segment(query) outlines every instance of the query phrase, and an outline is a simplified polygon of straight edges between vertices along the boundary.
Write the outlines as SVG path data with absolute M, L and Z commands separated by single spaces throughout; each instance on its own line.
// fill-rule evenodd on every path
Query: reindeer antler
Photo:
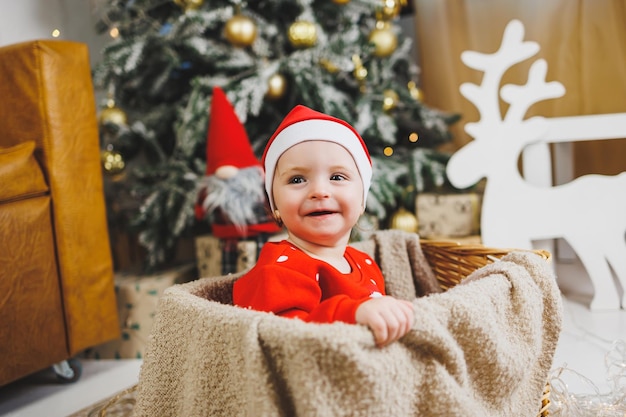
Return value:
M 499 88 L 502 77 L 505 71 L 512 66 L 529 58 L 539 52 L 539 46 L 536 42 L 528 41 L 523 41 L 524 33 L 524 28 L 521 22 L 513 19 L 506 27 L 501 45 L 498 51 L 492 54 L 485 54 L 473 51 L 462 52 L 461 59 L 468 67 L 483 71 L 484 75 L 480 86 L 470 83 L 463 83 L 460 88 L 461 94 L 474 104 L 480 113 L 480 123 L 490 124 L 502 120 L 499 104 Z M 475 124 L 468 124 L 466 128 L 471 130 Z
M 565 94 L 565 88 L 559 81 L 545 82 L 545 78 L 547 73 L 547 64 L 545 60 L 539 59 L 533 63 L 529 71 L 529 77 L 527 82 L 524 86 L 508 84 L 502 87 L 501 92 L 502 99 L 510 105 L 505 117 L 505 121 L 522 121 L 527 111 L 533 104 L 543 100 L 560 97 Z

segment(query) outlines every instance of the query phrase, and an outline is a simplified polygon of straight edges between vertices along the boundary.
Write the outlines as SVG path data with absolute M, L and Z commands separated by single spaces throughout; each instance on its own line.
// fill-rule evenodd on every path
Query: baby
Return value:
M 296 317 L 308 322 L 327 323 L 338 321 L 368 325 L 373 334 L 377 345 L 381 347 L 396 341 L 409 331 L 412 326 L 414 314 L 412 303 L 385 295 L 384 278 L 375 261 L 366 254 L 348 246 L 351 231 L 364 211 L 372 174 L 372 164 L 366 145 L 356 130 L 347 122 L 299 105 L 286 116 L 268 142 L 262 160 L 265 171 L 265 187 L 274 219 L 286 229 L 288 238 L 280 242 L 269 242 L 263 246 L 256 264 L 250 271 L 235 282 L 233 292 L 234 305 L 272 313 L 286 317 Z

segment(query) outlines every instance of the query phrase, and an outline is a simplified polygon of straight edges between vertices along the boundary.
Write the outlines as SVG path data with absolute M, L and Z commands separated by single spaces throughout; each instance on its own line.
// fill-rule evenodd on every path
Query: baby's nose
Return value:
M 310 197 L 313 198 L 325 198 L 330 196 L 330 190 L 328 185 L 326 181 L 313 181 L 311 188 Z

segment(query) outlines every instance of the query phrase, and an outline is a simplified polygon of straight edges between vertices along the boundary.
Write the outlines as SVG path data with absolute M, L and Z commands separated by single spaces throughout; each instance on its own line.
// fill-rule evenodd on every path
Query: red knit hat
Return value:
M 365 206 L 372 176 L 372 162 L 365 143 L 357 131 L 348 123 L 342 120 L 314 110 L 302 105 L 297 105 L 287 115 L 267 143 L 262 159 L 265 171 L 265 187 L 272 211 L 275 209 L 272 191 L 272 186 L 275 168 L 279 158 L 286 150 L 299 143 L 311 140 L 318 140 L 334 142 L 344 147 L 352 155 L 363 182 L 363 205 Z
M 261 165 L 254 153 L 247 134 L 244 127 L 241 123 L 232 106 L 222 89 L 217 86 L 213 88 L 213 94 L 210 112 L 210 121 L 207 135 L 206 154 L 207 165 L 206 170 L 206 176 L 213 175 L 220 166 L 230 165 L 240 168 L 244 168 L 259 165 Z

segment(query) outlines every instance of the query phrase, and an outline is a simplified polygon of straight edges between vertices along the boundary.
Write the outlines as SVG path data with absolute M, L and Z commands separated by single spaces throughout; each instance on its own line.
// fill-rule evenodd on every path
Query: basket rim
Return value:
M 420 244 L 423 246 L 429 246 L 433 248 L 454 253 L 459 253 L 473 255 L 496 256 L 503 256 L 511 252 L 529 252 L 534 253 L 546 260 L 550 260 L 552 256 L 551 252 L 541 249 L 529 249 L 509 247 L 497 247 L 487 246 L 481 243 L 464 243 L 450 239 L 439 239 L 433 240 L 420 238 Z

